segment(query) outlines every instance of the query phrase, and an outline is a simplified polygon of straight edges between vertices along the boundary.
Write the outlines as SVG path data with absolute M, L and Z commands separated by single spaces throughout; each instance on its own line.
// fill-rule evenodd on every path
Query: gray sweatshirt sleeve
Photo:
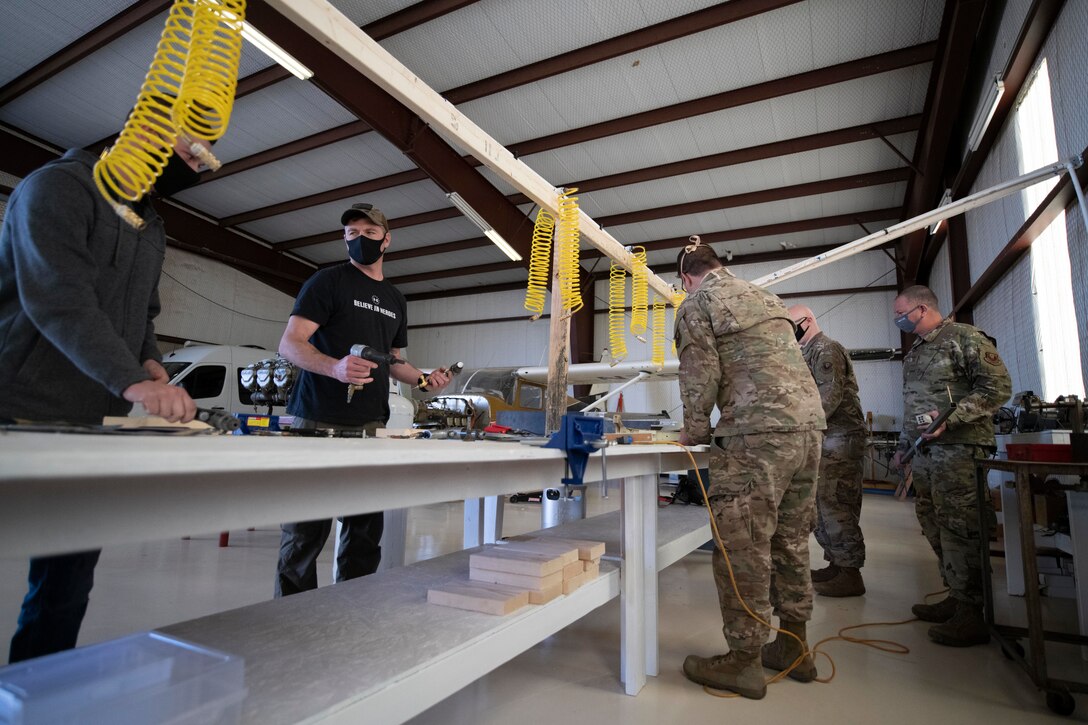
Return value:
M 162 354 L 158 347 L 157 340 L 154 330 L 154 320 L 161 311 L 161 305 L 157 282 L 149 303 L 145 336 L 140 358 L 141 365 L 145 360 L 154 360 L 160 363 L 162 362 Z
M 92 240 L 102 229 L 96 229 L 95 200 L 87 186 L 63 170 L 51 169 L 29 177 L 12 199 L 6 213 L 13 226 L 13 257 L 21 305 L 33 324 L 42 335 L 87 375 L 119 397 L 128 386 L 151 378 L 115 330 L 111 320 L 99 306 L 94 283 L 100 262 L 95 258 Z

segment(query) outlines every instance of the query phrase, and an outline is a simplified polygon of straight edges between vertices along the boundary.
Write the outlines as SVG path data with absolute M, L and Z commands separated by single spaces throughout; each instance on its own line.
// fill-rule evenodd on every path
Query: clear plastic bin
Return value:
M 239 722 L 245 693 L 243 659 L 154 632 L 145 632 L 0 668 L 0 725 L 90 724 L 117 725 L 231 725 Z

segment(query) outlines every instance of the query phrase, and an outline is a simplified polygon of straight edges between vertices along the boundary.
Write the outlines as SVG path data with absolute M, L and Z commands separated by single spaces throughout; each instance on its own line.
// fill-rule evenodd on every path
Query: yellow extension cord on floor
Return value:
M 779 636 L 786 635 L 798 641 L 802 647 L 802 654 L 786 669 L 769 678 L 766 683 L 770 685 L 784 678 L 801 663 L 806 655 L 820 655 L 825 656 L 831 666 L 831 674 L 825 678 L 816 678 L 815 682 L 828 683 L 833 680 L 836 674 L 835 662 L 830 655 L 820 649 L 822 645 L 838 640 L 870 647 L 882 651 L 895 654 L 908 654 L 911 650 L 903 644 L 889 640 L 854 637 L 844 634 L 849 631 L 874 626 L 896 626 L 918 621 L 916 618 L 892 622 L 880 622 L 862 623 L 841 628 L 836 635 L 822 639 L 808 650 L 807 643 L 792 633 L 773 626 L 752 611 L 742 597 L 737 586 L 729 555 L 720 536 L 713 513 L 710 508 L 706 489 L 693 455 L 687 447 L 677 442 L 665 441 L 665 443 L 682 448 L 689 457 L 703 496 L 704 505 L 707 509 L 715 543 L 725 562 L 734 594 L 748 615 L 761 624 L 777 632 Z M 716 697 L 726 698 L 741 697 L 736 693 L 720 691 L 704 686 L 704 691 Z M 926 595 L 926 600 L 944 592 L 935 592 Z

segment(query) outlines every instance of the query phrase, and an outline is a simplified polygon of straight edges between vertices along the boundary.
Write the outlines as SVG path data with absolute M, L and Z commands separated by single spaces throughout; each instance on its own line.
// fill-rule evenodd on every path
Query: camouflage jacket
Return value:
M 716 403 L 721 415 L 713 436 L 730 436 L 773 431 L 824 430 L 825 424 L 818 391 L 802 357 L 786 307 L 778 297 L 736 277 L 724 267 L 706 274 L 699 289 L 684 300 L 676 314 L 675 330 L 685 431 L 697 444 L 711 441 L 710 417 Z
M 827 424 L 826 436 L 864 435 L 866 429 L 860 402 L 858 385 L 848 353 L 841 344 L 821 332 L 807 342 L 802 348 L 802 354 L 817 385 Z
M 946 319 L 926 335 L 918 337 L 903 361 L 904 391 L 904 422 L 899 447 L 904 449 L 920 434 L 914 417 L 934 410 L 943 411 L 949 406 L 949 393 L 958 406 L 947 421 L 947 430 L 932 443 L 994 445 L 995 439 L 991 417 L 1011 396 L 1011 378 L 996 349 L 994 340 L 975 327 Z

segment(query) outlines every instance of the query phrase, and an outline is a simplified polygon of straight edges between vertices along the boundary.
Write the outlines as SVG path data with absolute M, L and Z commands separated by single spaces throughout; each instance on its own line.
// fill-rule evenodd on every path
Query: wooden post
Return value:
M 569 362 L 570 318 L 562 307 L 559 280 L 559 264 L 560 260 L 558 239 L 554 239 L 553 247 L 551 286 L 550 327 L 548 361 L 548 384 L 546 389 L 545 404 L 546 417 L 545 434 L 549 435 L 559 429 L 562 416 L 566 410 L 566 394 Z

